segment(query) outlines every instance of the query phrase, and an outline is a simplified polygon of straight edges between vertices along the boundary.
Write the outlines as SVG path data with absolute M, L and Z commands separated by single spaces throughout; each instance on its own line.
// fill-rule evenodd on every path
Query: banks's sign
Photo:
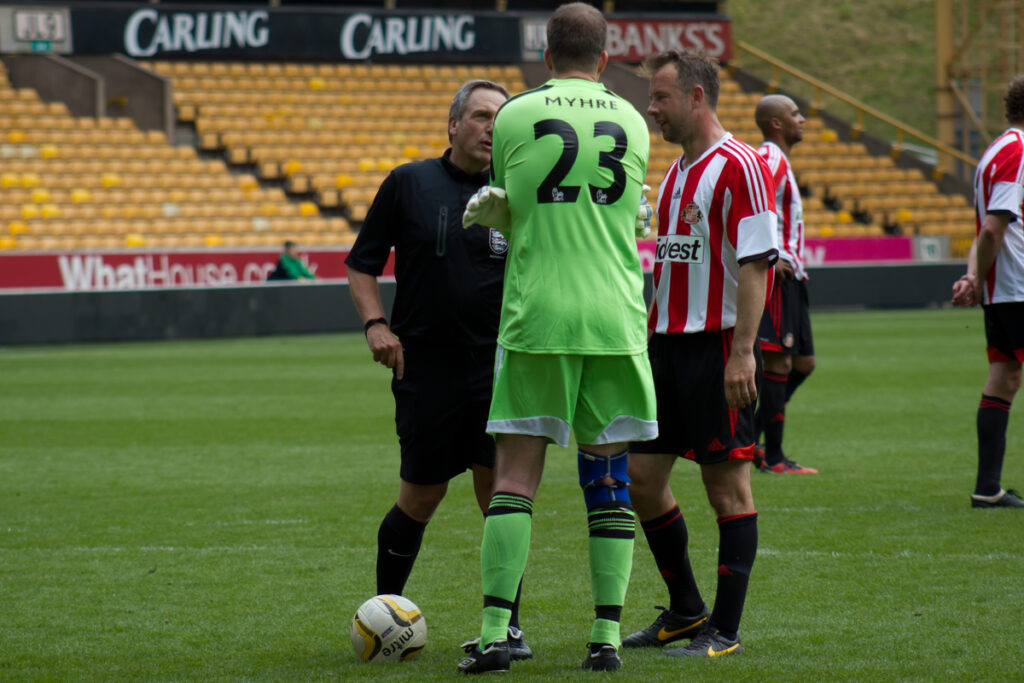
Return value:
M 606 46 L 610 59 L 637 62 L 652 54 L 666 50 L 700 49 L 717 61 L 724 62 L 731 58 L 731 36 L 729 19 L 712 15 L 707 17 L 650 20 L 613 18 L 608 18 L 608 34 Z M 546 46 L 546 19 L 530 17 L 522 20 L 520 28 L 523 59 L 536 61 Z
M 607 48 L 610 58 L 625 61 L 641 61 L 648 55 L 667 50 L 700 49 L 716 60 L 722 62 L 728 61 L 731 56 L 730 22 L 725 19 L 701 19 L 672 21 L 652 20 L 625 20 L 613 19 L 608 21 L 608 31 Z

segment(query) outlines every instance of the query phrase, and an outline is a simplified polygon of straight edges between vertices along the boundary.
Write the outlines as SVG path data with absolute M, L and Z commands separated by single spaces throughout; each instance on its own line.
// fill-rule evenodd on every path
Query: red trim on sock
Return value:
M 641 522 L 641 526 L 645 532 L 656 532 L 667 526 L 681 517 L 681 512 L 677 506 L 676 506 L 674 515 L 656 526 L 652 527 L 648 527 L 646 522 Z
M 717 523 L 721 524 L 743 518 L 753 516 L 758 514 L 756 510 L 750 513 L 745 513 L 734 515 L 722 516 L 717 518 Z
M 788 383 L 788 375 L 784 375 L 770 372 L 764 372 L 763 376 L 766 381 L 778 382 L 779 383 Z
M 1008 413 L 1013 404 L 998 397 L 983 395 L 979 404 L 979 409 L 992 408 L 1003 410 Z

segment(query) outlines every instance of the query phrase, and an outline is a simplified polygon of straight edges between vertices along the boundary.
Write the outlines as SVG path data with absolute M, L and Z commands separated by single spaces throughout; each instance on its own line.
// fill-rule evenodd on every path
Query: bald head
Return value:
M 802 125 L 804 118 L 800 113 L 799 108 L 791 98 L 783 95 L 771 94 L 763 97 L 756 106 L 755 113 L 755 120 L 765 139 L 774 142 L 787 149 L 802 139 Z

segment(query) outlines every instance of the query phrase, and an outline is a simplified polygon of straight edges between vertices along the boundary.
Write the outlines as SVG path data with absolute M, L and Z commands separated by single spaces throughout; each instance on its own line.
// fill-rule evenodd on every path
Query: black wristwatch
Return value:
M 364 326 L 364 335 L 368 333 L 369 329 L 373 326 L 377 324 L 382 324 L 387 325 L 387 319 L 383 317 L 367 320 Z

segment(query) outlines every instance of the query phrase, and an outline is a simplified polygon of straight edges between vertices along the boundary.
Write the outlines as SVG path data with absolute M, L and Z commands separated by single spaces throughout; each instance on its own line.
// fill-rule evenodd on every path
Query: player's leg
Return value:
M 750 474 L 754 451 L 755 415 L 753 406 L 731 411 L 725 399 L 724 382 L 725 363 L 732 340 L 732 330 L 723 333 L 702 335 L 707 345 L 695 359 L 708 368 L 694 382 L 694 389 L 704 394 L 703 402 L 689 407 L 693 420 L 694 459 L 699 463 L 707 498 L 717 517 L 719 533 L 718 569 L 715 602 L 706 625 L 687 646 L 666 651 L 671 656 L 718 656 L 741 651 L 739 626 L 757 546 L 757 516 L 750 485 Z
M 816 369 L 816 360 L 814 355 L 797 355 L 793 357 L 792 368 L 789 374 L 786 393 L 786 402 L 788 403 L 795 391 L 807 378 Z
M 706 621 L 707 609 L 694 576 L 688 550 L 688 528 L 669 485 L 671 469 L 678 456 L 671 454 L 656 454 L 640 453 L 635 451 L 630 454 L 629 473 L 631 479 L 630 494 L 647 542 L 669 594 L 669 607 L 660 614 L 650 626 L 627 635 L 623 640 L 623 647 L 642 647 L 663 646 L 695 635 Z
M 770 471 L 781 466 L 784 460 L 782 445 L 785 422 L 786 395 L 788 378 L 792 367 L 792 358 L 789 354 L 776 351 L 762 350 L 764 369 L 763 381 L 756 420 L 764 436 L 764 459 L 763 470 Z
M 495 491 L 489 504 L 481 549 L 482 584 L 484 595 L 484 613 L 480 643 L 485 647 L 494 641 L 506 639 L 511 613 L 526 564 L 531 532 L 533 501 L 542 475 L 546 442 L 546 438 L 526 435 L 503 435 L 497 438 L 497 458 L 495 478 Z
M 632 633 L 623 639 L 623 647 L 660 646 L 691 637 L 699 631 L 706 619 L 707 611 L 694 577 L 688 553 L 688 529 L 669 485 L 671 471 L 676 460 L 690 449 L 686 426 L 688 422 L 685 399 L 692 376 L 684 361 L 692 357 L 690 335 L 654 335 L 649 345 L 649 354 L 656 391 L 659 434 L 656 440 L 632 443 L 629 463 L 630 495 L 649 547 L 669 594 L 669 608 L 663 610 L 649 626 Z
M 628 440 L 642 441 L 654 438 L 657 434 L 655 391 L 647 353 L 634 356 L 588 356 L 583 358 L 583 369 L 572 426 L 580 444 L 577 459 L 579 480 L 587 510 L 589 560 L 595 615 L 583 667 L 592 670 L 614 670 L 622 666 L 617 651 L 621 643 L 620 625 L 621 613 L 631 573 L 636 522 L 628 487 Z
M 1008 493 L 1001 488 L 1001 476 L 1006 444 L 1006 434 L 1012 402 L 1021 385 L 1022 371 L 1020 362 L 1001 361 L 991 363 L 977 414 L 978 454 L 978 467 L 975 491 L 972 497 L 972 506 L 977 507 L 1010 506 L 1017 507 L 1012 501 L 1020 499 L 1015 493 Z
M 1006 433 L 1012 402 L 1021 385 L 1024 354 L 1024 303 L 1004 303 L 984 306 L 984 314 L 989 370 L 977 415 L 978 451 L 978 468 L 975 492 L 971 496 L 972 506 L 978 508 L 1003 507 L 1024 507 L 1022 497 L 1016 490 L 1005 491 L 1001 486 L 1001 474 L 1005 451 Z
M 776 278 L 759 325 L 758 340 L 766 370 L 770 357 L 783 360 L 787 357 L 782 343 L 783 315 L 783 285 L 785 280 Z M 778 405 L 774 405 L 772 389 L 765 378 L 759 391 L 755 439 L 755 443 L 760 443 L 767 424 L 770 424 L 769 411 L 774 409 L 773 415 L 777 414 Z M 760 467 L 764 464 L 766 449 L 758 447 L 755 451 L 755 465 Z
M 802 353 L 813 353 L 813 345 L 810 336 L 809 316 L 802 293 L 807 292 L 802 283 L 791 278 L 783 281 L 776 287 L 781 301 L 777 345 L 771 344 L 762 347 L 764 366 L 761 400 L 757 420 L 764 433 L 764 462 L 759 464 L 759 469 L 763 472 L 787 474 L 815 474 L 818 470 L 802 466 L 785 456 L 782 445 L 786 418 L 786 406 L 790 392 L 790 380 L 796 371 L 796 355 Z
M 701 472 L 708 499 L 717 516 L 719 532 L 718 576 L 715 603 L 709 623 L 729 638 L 735 639 L 738 632 L 749 579 L 757 548 L 757 516 L 750 485 L 750 463 L 742 460 L 731 460 L 726 462 L 701 466 Z
M 564 446 L 568 445 L 575 394 L 580 368 L 567 361 L 566 357 L 509 352 L 499 347 L 495 359 L 494 389 L 487 425 L 488 432 L 497 434 L 494 491 L 488 507 L 481 550 L 481 570 L 484 605 L 480 638 L 465 644 L 467 656 L 457 667 L 465 673 L 508 670 L 509 664 L 508 629 L 515 597 L 526 565 L 532 524 L 533 499 L 542 474 L 546 446 L 551 440 Z
M 489 503 L 481 546 L 481 577 L 484 607 L 479 638 L 462 644 L 467 654 L 457 667 L 462 673 L 479 673 L 508 670 L 511 657 L 508 640 L 509 625 L 515 598 L 526 566 L 532 525 L 533 500 L 541 479 L 547 438 L 514 434 L 502 434 L 498 436 L 495 474 L 495 491 Z
M 621 644 L 620 627 L 621 612 L 631 571 L 633 546 L 635 535 L 635 518 L 630 501 L 627 468 L 628 451 L 626 443 L 580 445 L 577 457 L 579 479 L 587 509 L 588 531 L 588 549 L 592 596 L 595 608 L 595 618 L 592 626 L 584 668 L 598 670 L 614 670 L 622 665 L 616 651 Z
M 532 651 L 525 642 L 519 620 L 519 610 L 522 592 L 522 579 L 521 579 L 512 603 L 508 631 L 508 638 L 511 660 L 530 659 L 533 655 Z M 487 512 L 494 489 L 494 468 L 480 465 L 473 465 L 474 490 L 478 504 L 486 517 Z
M 494 368 L 495 346 L 473 350 L 465 355 L 463 371 L 458 375 L 467 385 L 467 407 L 461 411 L 466 418 L 462 429 L 466 434 L 465 447 L 472 455 L 472 465 L 474 492 L 479 506 L 485 517 L 494 489 L 495 442 L 493 438 L 485 431 L 492 395 Z M 511 660 L 529 659 L 534 655 L 526 643 L 520 627 L 519 612 L 522 590 L 521 580 L 511 610 L 508 638 Z
M 799 295 L 796 302 L 799 307 L 797 319 L 797 328 L 795 332 L 795 355 L 793 359 L 793 366 L 788 378 L 786 398 L 787 404 L 797 389 L 815 369 L 816 365 L 810 315 L 808 290 L 806 281 L 799 281 L 797 285 Z

